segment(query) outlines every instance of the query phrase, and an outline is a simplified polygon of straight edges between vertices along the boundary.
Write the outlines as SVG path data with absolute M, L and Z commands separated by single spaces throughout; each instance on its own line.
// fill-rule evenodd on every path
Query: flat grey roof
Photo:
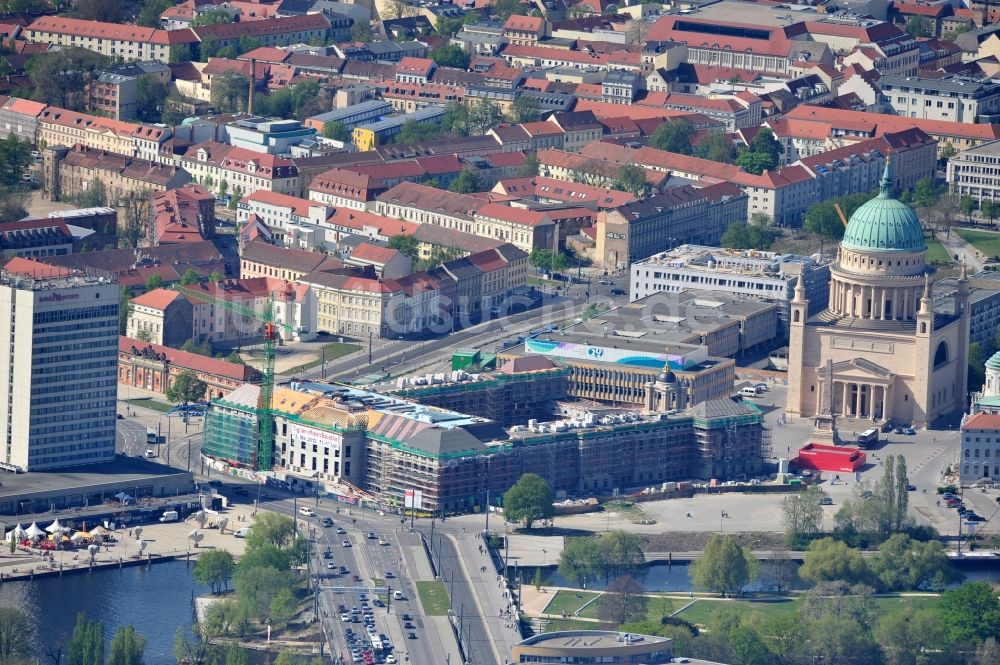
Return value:
M 52 471 L 39 471 L 17 474 L 0 471 L 0 500 L 8 497 L 29 495 L 56 491 L 75 492 L 80 493 L 90 488 L 108 485 L 119 485 L 123 487 L 130 485 L 146 484 L 151 480 L 163 480 L 173 476 L 191 476 L 188 472 L 137 458 L 132 458 L 118 455 L 114 462 L 81 466 Z

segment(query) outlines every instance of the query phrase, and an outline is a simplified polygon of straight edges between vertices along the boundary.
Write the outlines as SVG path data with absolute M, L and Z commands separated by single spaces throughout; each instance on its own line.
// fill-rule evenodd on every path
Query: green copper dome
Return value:
M 842 241 L 842 246 L 848 249 L 864 251 L 904 251 L 909 252 L 926 250 L 921 226 L 916 214 L 910 207 L 890 196 L 890 189 L 892 181 L 891 160 L 887 160 L 879 195 L 865 203 L 852 214 Z
M 1000 351 L 997 351 L 986 363 L 986 367 L 990 369 L 1000 369 Z

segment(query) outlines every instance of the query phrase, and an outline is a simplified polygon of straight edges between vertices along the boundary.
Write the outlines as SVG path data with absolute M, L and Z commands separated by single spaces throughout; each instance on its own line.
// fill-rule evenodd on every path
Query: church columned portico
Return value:
M 787 411 L 793 417 L 814 417 L 829 408 L 829 415 L 925 427 L 936 418 L 963 409 L 966 390 L 969 285 L 963 267 L 956 296 L 956 316 L 935 314 L 931 294 L 931 269 L 924 263 L 926 248 L 922 227 L 913 210 L 891 196 L 891 158 L 887 163 L 879 195 L 853 212 L 837 252 L 837 260 L 831 268 L 829 307 L 824 311 L 810 318 L 804 290 L 797 287 L 791 303 Z

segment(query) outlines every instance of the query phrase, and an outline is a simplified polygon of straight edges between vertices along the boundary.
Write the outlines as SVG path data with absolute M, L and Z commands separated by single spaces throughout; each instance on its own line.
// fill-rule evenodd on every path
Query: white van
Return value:
M 397 590 L 393 592 L 393 598 L 396 600 L 403 600 L 404 598 L 402 592 L 398 590 Z
M 307 507 L 299 508 L 299 514 L 306 517 L 312 517 L 316 515 L 316 514 L 311 508 Z
M 179 517 L 178 511 L 170 510 L 164 512 L 159 521 L 162 523 L 178 521 Z
M 749 398 L 756 398 L 758 395 L 757 388 L 750 386 L 748 386 L 741 389 L 738 394 L 742 397 Z

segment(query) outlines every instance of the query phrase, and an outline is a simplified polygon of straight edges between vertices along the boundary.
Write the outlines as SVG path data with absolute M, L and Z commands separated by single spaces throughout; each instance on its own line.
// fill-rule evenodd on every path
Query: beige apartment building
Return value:
M 316 296 L 316 315 L 317 329 L 336 334 L 382 337 L 389 336 L 393 324 L 406 318 L 403 310 L 405 294 L 401 286 L 394 280 L 373 279 L 323 272 L 315 272 L 301 277 L 300 281 L 310 286 Z
M 68 110 L 53 106 L 49 106 L 37 116 L 37 144 L 71 146 L 80 145 L 99 150 L 160 163 L 173 163 L 173 157 L 162 152 L 162 146 L 173 134 L 168 128 L 143 125 Z
M 171 31 L 138 26 L 76 19 L 59 16 L 42 16 L 24 28 L 24 37 L 27 41 L 59 47 L 77 47 L 84 48 L 120 61 L 153 60 L 165 62 L 170 61 L 172 45 L 181 47 L 196 43 L 198 39 L 190 29 Z
M 476 211 L 487 203 L 484 199 L 442 190 L 437 188 L 410 182 L 401 182 L 376 198 L 375 211 L 378 215 L 420 224 L 430 224 L 465 233 L 474 233 Z
M 263 189 L 269 191 L 297 197 L 301 194 L 301 185 L 297 167 L 289 160 L 274 155 L 261 153 L 212 141 L 207 141 L 191 147 L 181 160 L 181 165 L 201 184 L 210 189 L 220 190 L 224 181 L 227 193 L 241 197 Z

